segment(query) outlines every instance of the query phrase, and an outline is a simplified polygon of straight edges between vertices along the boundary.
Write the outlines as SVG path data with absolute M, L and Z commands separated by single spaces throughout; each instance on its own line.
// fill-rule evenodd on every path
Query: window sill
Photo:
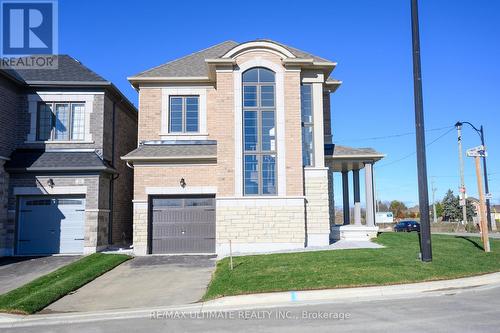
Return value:
M 26 141 L 23 143 L 28 144 L 93 144 L 96 142 L 92 141 L 87 141 L 67 140 L 66 141 L 60 140 L 49 140 L 47 141 Z

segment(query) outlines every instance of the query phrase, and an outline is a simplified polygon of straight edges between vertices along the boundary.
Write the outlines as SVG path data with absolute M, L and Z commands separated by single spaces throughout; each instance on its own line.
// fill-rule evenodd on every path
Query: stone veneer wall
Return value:
M 218 198 L 216 210 L 216 250 L 218 255 L 222 257 L 229 254 L 229 241 L 231 240 L 233 253 L 243 252 L 250 253 L 299 248 L 303 248 L 305 243 L 304 198 L 289 198 Z
M 330 232 L 331 233 L 335 224 L 335 213 L 334 184 L 333 171 L 329 167 L 328 172 L 328 185 L 329 205 L 329 218 Z M 331 234 L 330 234 L 330 238 L 331 238 Z
M 147 200 L 134 200 L 133 205 L 133 250 L 135 255 L 146 255 L 148 252 L 148 204 Z
M 304 171 L 304 191 L 306 198 L 306 217 L 307 239 L 307 246 L 324 246 L 329 245 L 330 231 L 329 193 L 328 170 L 327 168 L 305 168 Z

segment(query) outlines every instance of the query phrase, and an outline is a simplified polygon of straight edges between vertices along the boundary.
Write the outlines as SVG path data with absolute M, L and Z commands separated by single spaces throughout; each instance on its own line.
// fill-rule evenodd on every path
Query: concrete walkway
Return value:
M 2 294 L 17 288 L 39 277 L 49 273 L 61 267 L 78 260 L 82 256 L 46 256 L 44 257 L 4 257 L 0 258 L 0 294 Z
M 81 312 L 161 306 L 166 306 L 176 304 L 187 304 L 199 301 L 205 292 L 215 266 L 215 258 L 208 256 L 145 256 L 133 258 L 70 294 L 53 303 L 40 313 L 67 312 Z

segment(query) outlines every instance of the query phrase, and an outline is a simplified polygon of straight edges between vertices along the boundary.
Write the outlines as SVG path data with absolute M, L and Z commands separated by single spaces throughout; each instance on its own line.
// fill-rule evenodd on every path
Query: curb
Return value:
M 0 328 L 39 326 L 113 320 L 141 318 L 151 318 L 153 313 L 165 314 L 171 312 L 181 312 L 192 313 L 218 311 L 232 311 L 246 309 L 315 305 L 343 301 L 361 301 L 390 299 L 410 297 L 438 296 L 462 289 L 466 289 L 489 286 L 493 287 L 500 286 L 500 272 L 482 275 L 455 279 L 383 286 L 362 287 L 318 290 L 278 292 L 225 297 L 209 301 L 184 305 L 178 305 L 163 307 L 130 309 L 126 310 L 112 310 L 92 312 L 54 314 L 40 315 L 22 315 L 0 314 Z

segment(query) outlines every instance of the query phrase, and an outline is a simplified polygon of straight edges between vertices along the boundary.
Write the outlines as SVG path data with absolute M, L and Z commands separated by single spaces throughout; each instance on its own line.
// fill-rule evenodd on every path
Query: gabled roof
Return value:
M 206 61 L 208 59 L 221 59 L 223 55 L 236 47 L 251 42 L 240 43 L 229 40 L 175 60 L 166 63 L 137 74 L 129 78 L 129 80 L 133 79 L 150 78 L 158 78 L 162 77 L 167 78 L 205 78 L 209 76 L 209 70 Z M 266 42 L 275 44 L 285 48 L 296 57 L 301 59 L 303 58 L 312 59 L 313 61 L 325 63 L 334 63 L 323 58 L 295 48 L 275 41 L 264 39 L 259 39 L 254 42 Z
M 208 76 L 208 71 L 205 59 L 214 58 L 218 58 L 220 57 L 231 49 L 240 44 L 236 42 L 229 40 L 183 57 L 166 63 L 134 75 L 134 77 L 200 77 Z
M 36 68 L 26 69 L 0 68 L 0 73 L 2 73 L 20 85 L 24 85 L 32 87 L 102 87 L 108 89 L 112 92 L 132 110 L 134 115 L 137 116 L 137 109 L 119 89 L 112 83 L 90 69 L 74 58 L 68 55 L 49 55 L 52 57 L 57 57 L 57 68 L 51 69 L 47 69 Z

